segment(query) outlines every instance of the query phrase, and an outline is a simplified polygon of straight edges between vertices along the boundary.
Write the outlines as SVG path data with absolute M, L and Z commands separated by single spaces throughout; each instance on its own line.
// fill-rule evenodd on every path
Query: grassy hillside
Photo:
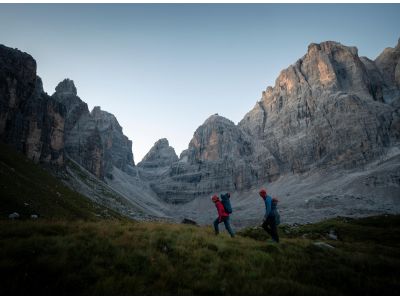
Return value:
M 85 197 L 73 191 L 39 165 L 34 163 L 7 145 L 0 144 L 0 219 L 7 219 L 9 214 L 15 212 L 19 213 L 22 218 L 29 218 L 31 214 L 38 214 L 39 218 L 52 219 L 83 219 L 112 218 L 121 218 L 118 214 L 106 208 L 94 203 Z
M 293 227 L 284 226 L 280 227 L 282 242 L 278 245 L 270 242 L 261 228 L 248 228 L 232 239 L 225 233 L 215 236 L 210 227 L 196 227 L 191 225 L 142 223 L 127 221 L 73 222 L 37 220 L 0 221 L 0 294 L 19 295 L 133 295 L 137 294 L 152 295 L 230 295 L 364 295 L 387 294 L 396 295 L 400 293 L 400 216 L 382 216 L 355 220 L 337 218 L 316 224 Z M 335 248 L 327 248 L 314 245 L 315 241 L 324 241 Z M 333 229 L 339 240 L 327 240 L 327 235 Z

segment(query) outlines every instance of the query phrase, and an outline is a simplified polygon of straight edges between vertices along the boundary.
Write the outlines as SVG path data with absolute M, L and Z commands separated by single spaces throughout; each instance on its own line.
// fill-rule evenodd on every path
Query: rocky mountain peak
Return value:
M 76 96 L 77 96 L 77 90 L 75 86 L 74 81 L 67 78 L 60 82 L 55 89 L 56 91 L 56 93 L 63 94 L 70 94 Z
M 162 138 L 158 140 L 154 145 L 154 147 L 159 148 L 157 149 L 169 147 L 169 144 L 168 139 L 164 138 Z
M 169 141 L 165 138 L 161 138 L 163 139 L 158 140 L 138 165 L 139 167 L 148 168 L 156 168 L 160 167 L 171 166 L 174 162 L 178 161 L 178 156 L 177 156 L 173 147 L 169 146 Z
M 216 113 L 207 118 L 204 122 L 202 126 L 215 126 L 215 124 L 217 124 L 229 126 L 235 125 L 232 121 L 222 116 L 221 116 L 217 113 Z
M 94 117 L 102 115 L 103 111 L 101 110 L 101 106 L 94 106 L 91 112 L 92 116 L 94 116 Z
M 217 114 L 214 114 L 207 119 L 195 132 L 193 137 L 189 144 L 189 161 L 213 161 L 227 157 L 231 157 L 245 155 L 251 152 L 250 146 L 250 142 L 244 132 L 228 119 Z
M 118 131 L 122 132 L 122 128 L 114 115 L 106 111 L 101 110 L 101 106 L 94 106 L 94 107 L 91 112 L 91 114 L 92 118 L 96 121 L 97 127 L 102 131 L 109 129 L 114 129 Z
M 307 55 L 312 55 L 319 51 L 323 52 L 327 54 L 330 54 L 336 51 L 342 50 L 345 51 L 350 51 L 353 55 L 358 56 L 358 51 L 357 47 L 345 46 L 338 42 L 332 41 L 325 41 L 318 44 L 316 43 L 311 43 L 308 47 Z

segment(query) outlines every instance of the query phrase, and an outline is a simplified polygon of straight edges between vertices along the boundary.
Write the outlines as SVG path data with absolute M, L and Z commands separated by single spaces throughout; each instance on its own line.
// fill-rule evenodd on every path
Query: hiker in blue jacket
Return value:
M 267 194 L 267 190 L 265 189 L 261 189 L 259 193 L 265 204 L 266 210 L 263 223 L 262 226 L 265 231 L 267 231 L 267 233 L 271 235 L 273 241 L 279 243 L 279 238 L 277 230 L 277 226 L 279 223 L 279 214 L 277 211 L 277 200 L 273 201 L 273 199 Z

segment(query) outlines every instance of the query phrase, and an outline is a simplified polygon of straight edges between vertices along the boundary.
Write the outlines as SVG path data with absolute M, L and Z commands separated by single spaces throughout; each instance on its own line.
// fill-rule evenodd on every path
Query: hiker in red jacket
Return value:
M 219 233 L 219 223 L 224 222 L 225 227 L 231 236 L 233 238 L 235 234 L 230 225 L 229 216 L 219 198 L 217 195 L 213 195 L 211 200 L 215 203 L 218 213 L 218 218 L 214 221 L 214 225 L 215 233 L 217 236 Z

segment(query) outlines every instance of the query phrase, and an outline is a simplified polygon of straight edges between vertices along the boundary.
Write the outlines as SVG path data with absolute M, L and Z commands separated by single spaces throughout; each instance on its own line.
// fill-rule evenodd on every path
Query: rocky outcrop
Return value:
M 51 97 L 64 105 L 67 109 L 65 130 L 66 138 L 65 145 L 66 153 L 73 159 L 99 178 L 103 179 L 106 176 L 110 176 L 113 166 L 125 171 L 130 167 L 134 166 L 132 150 L 132 142 L 123 134 L 122 129 L 114 115 L 102 110 L 97 105 L 90 113 L 86 103 L 81 100 L 77 95 L 77 90 L 72 80 L 65 79 L 56 86 L 56 91 Z
M 146 169 L 159 168 L 167 167 L 178 161 L 178 156 L 177 156 L 173 147 L 169 146 L 169 143 L 167 139 L 163 138 L 163 139 L 158 140 L 138 165 L 138 166 Z
M 31 56 L 16 49 L 8 48 L 0 44 L 0 139 L 4 142 L 10 144 L 36 162 L 42 162 L 49 163 L 61 166 L 64 162 L 64 124 L 65 110 L 64 106 L 55 101 L 44 92 L 41 79 L 36 74 L 36 62 Z

